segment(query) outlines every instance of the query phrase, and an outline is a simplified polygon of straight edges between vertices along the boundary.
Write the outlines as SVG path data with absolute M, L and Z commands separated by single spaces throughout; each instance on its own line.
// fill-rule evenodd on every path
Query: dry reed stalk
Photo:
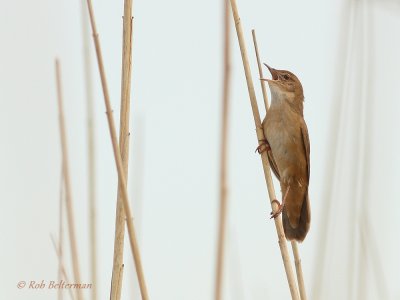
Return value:
M 333 105 L 330 118 L 331 122 L 328 134 L 329 138 L 326 157 L 329 158 L 325 167 L 326 173 L 324 176 L 321 199 L 323 199 L 321 212 L 321 220 L 317 240 L 319 241 L 314 260 L 314 274 L 311 298 L 314 299 L 323 299 L 322 291 L 325 289 L 326 267 L 326 262 L 331 247 L 330 242 L 332 222 L 333 206 L 334 202 L 333 199 L 334 191 L 338 188 L 337 181 L 340 163 L 343 153 L 341 153 L 342 145 L 340 142 L 344 135 L 346 115 L 346 97 L 348 97 L 348 86 L 352 82 L 350 73 L 351 69 L 352 54 L 356 38 L 354 22 L 355 16 L 355 11 L 353 1 L 345 1 L 341 13 L 341 19 L 339 22 L 341 26 L 338 41 L 338 52 L 337 61 L 342 63 L 337 65 L 335 77 L 337 78 L 332 99 Z M 351 281 L 348 277 L 347 282 Z
M 142 299 L 146 300 L 149 299 L 142 266 L 140 254 L 133 222 L 133 218 L 131 213 L 126 185 L 126 180 L 119 148 L 113 115 L 110 102 L 108 89 L 103 62 L 102 54 L 93 11 L 91 0 L 87 0 L 91 25 L 92 29 L 98 65 L 101 81 L 106 109 L 106 113 L 109 127 L 111 140 L 113 148 L 114 156 L 119 179 L 119 185 L 121 189 L 125 213 L 125 218 L 127 225 L 131 249 L 136 268 Z
M 365 210 L 360 218 L 360 224 L 364 224 L 360 228 L 360 233 L 362 244 L 360 248 L 364 250 L 369 256 L 369 258 L 372 264 L 372 273 L 375 277 L 375 282 L 379 298 L 380 299 L 390 299 L 389 294 L 386 277 L 387 275 L 384 270 L 384 264 L 382 264 L 381 257 L 376 237 L 371 224 L 372 219 L 367 212 L 365 205 L 363 210 Z M 365 266 L 367 262 L 365 261 L 361 263 Z M 365 290 L 365 285 L 359 287 Z M 362 298 L 357 299 L 366 299 L 366 297 Z
M 291 243 L 294 259 L 296 271 L 297 279 L 300 295 L 301 300 L 306 300 L 307 296 L 304 281 L 302 268 L 300 254 L 299 255 L 298 245 L 296 241 L 291 241 Z
M 121 96 L 119 144 L 125 178 L 128 178 L 129 144 L 129 139 L 130 135 L 129 130 L 130 102 L 131 80 L 131 68 L 132 46 L 132 0 L 125 0 L 124 3 L 123 30 L 123 44 L 122 63 Z M 119 183 L 118 195 L 117 196 L 116 219 L 115 232 L 113 265 L 111 286 L 110 299 L 113 300 L 119 300 L 121 297 L 122 284 L 124 244 L 125 226 L 125 215 L 123 201 L 121 195 L 121 184 Z
M 61 141 L 63 174 L 65 187 L 66 201 L 67 215 L 67 219 L 71 251 L 73 271 L 75 283 L 80 283 L 80 274 L 79 267 L 77 246 L 75 232 L 75 228 L 73 208 L 72 202 L 71 187 L 69 168 L 68 153 L 66 132 L 63 105 L 62 88 L 61 81 L 60 64 L 57 58 L 55 61 L 56 79 L 57 93 L 59 116 L 59 124 Z M 82 299 L 82 293 L 81 289 L 76 289 L 77 293 L 77 298 L 78 300 Z
M 256 38 L 255 30 L 253 28 L 252 33 L 253 42 L 256 56 L 256 57 L 259 74 L 260 78 L 264 78 L 261 62 L 259 54 L 258 46 Z M 260 79 L 260 84 L 261 86 L 264 104 L 265 110 L 267 112 L 269 105 L 267 92 L 265 84 L 265 81 L 261 81 Z
M 294 259 L 296 271 L 297 279 L 300 295 L 301 300 L 305 300 L 307 299 L 305 287 L 304 282 L 300 256 L 297 243 L 296 241 L 292 241 L 291 243 Z M 252 33 L 253 41 L 255 50 L 258 68 L 260 78 L 264 78 L 262 68 L 256 37 L 255 31 L 253 28 Z M 265 81 L 260 81 L 263 97 L 266 112 L 269 108 L 269 104 L 265 85 Z
M 252 79 L 244 37 L 240 19 L 237 7 L 236 0 L 230 0 L 236 30 L 244 69 L 249 96 L 256 128 L 257 139 L 258 139 L 260 146 L 265 137 L 262 128 L 254 87 Z M 299 300 L 299 295 L 290 261 L 290 257 L 288 251 L 282 224 L 281 217 L 274 219 L 279 242 L 280 249 L 288 282 L 292 299 Z M 275 211 L 279 208 L 276 203 L 271 201 L 276 199 L 271 176 L 269 163 L 266 152 L 262 152 L 261 156 L 264 173 L 272 210 Z
M 56 242 L 54 236 L 50 234 L 51 242 L 52 240 L 53 247 L 55 251 L 59 261 L 59 270 L 61 274 L 61 278 L 60 276 L 59 279 L 60 281 L 63 277 L 64 278 L 66 282 L 71 282 L 69 279 L 69 277 L 66 272 L 63 261 L 62 260 L 62 255 L 61 248 L 62 250 L 61 239 L 59 242 L 59 247 L 57 247 Z M 69 293 L 71 299 L 74 300 L 74 295 L 73 297 L 72 289 L 68 289 Z M 59 289 L 60 292 L 59 295 L 61 294 L 62 296 L 62 289 Z
M 224 51 L 223 55 L 224 59 L 223 89 L 222 96 L 222 115 L 221 138 L 220 167 L 220 203 L 219 220 L 217 253 L 215 291 L 215 299 L 220 300 L 222 297 L 222 292 L 223 272 L 225 253 L 227 207 L 227 195 L 228 191 L 227 184 L 227 164 L 228 134 L 229 100 L 230 68 L 230 49 L 229 6 L 228 0 L 223 0 L 224 6 Z
M 59 264 L 58 269 L 58 279 L 61 280 L 63 275 L 62 273 L 63 263 L 63 201 L 63 185 L 64 179 L 63 174 L 64 170 L 63 171 L 63 165 L 61 169 L 60 183 L 60 191 L 59 200 L 60 198 L 59 205 L 60 205 L 59 210 L 59 243 L 58 260 Z M 58 289 L 58 300 L 62 300 L 63 298 L 63 293 L 62 289 Z M 55 243 L 53 240 L 54 245 L 55 247 Z M 57 251 L 56 247 L 55 248 Z
M 130 157 L 132 157 L 132 161 L 134 162 L 131 175 L 133 178 L 131 187 L 133 200 L 132 205 L 136 215 L 135 221 L 139 244 L 141 242 L 142 224 L 142 202 L 144 171 L 144 153 L 145 153 L 144 149 L 145 141 L 143 125 L 143 121 L 141 116 L 137 115 L 135 119 L 137 121 L 133 126 L 135 130 L 134 135 L 135 136 L 134 143 L 135 147 L 133 147 L 134 151 L 130 150 Z M 126 280 L 130 282 L 133 280 L 134 284 L 130 284 L 127 293 L 128 297 L 132 300 L 138 298 L 139 287 L 137 282 L 134 278 L 135 274 L 130 272 L 133 270 L 129 266 L 129 274 L 124 274 L 124 278 L 128 275 Z
M 96 210 L 96 180 L 95 157 L 95 132 L 93 94 L 92 66 L 90 52 L 88 21 L 86 9 L 87 9 L 82 1 L 81 4 L 83 41 L 84 72 L 86 92 L 87 112 L 87 137 L 88 135 L 87 144 L 88 148 L 87 152 L 88 158 L 88 178 L 89 188 L 88 186 L 89 193 L 88 197 L 89 215 L 88 221 L 89 223 L 89 237 L 90 243 L 89 247 L 90 255 L 90 275 L 93 286 L 91 290 L 91 300 L 97 300 L 97 249 Z

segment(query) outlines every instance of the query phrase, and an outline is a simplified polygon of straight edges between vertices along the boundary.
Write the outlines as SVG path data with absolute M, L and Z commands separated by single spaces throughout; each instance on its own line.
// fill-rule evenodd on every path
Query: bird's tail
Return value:
M 284 206 L 282 213 L 282 218 L 283 226 L 285 234 L 287 240 L 295 240 L 299 242 L 303 241 L 307 234 L 310 226 L 310 209 L 308 193 L 306 193 L 306 198 L 302 205 L 301 212 L 298 225 L 296 228 L 292 227 L 289 221 L 286 210 Z

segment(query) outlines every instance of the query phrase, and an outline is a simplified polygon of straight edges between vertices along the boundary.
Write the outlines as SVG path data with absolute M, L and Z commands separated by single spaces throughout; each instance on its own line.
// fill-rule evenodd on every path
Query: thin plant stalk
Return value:
M 55 251 L 59 261 L 59 270 L 61 274 L 61 275 L 59 278 L 60 281 L 64 278 L 66 282 L 71 282 L 69 279 L 69 277 L 66 272 L 63 261 L 62 257 L 61 248 L 62 250 L 61 244 L 61 240 L 60 240 L 58 248 L 54 236 L 50 234 L 51 242 L 52 240 L 53 247 Z M 68 289 L 69 293 L 71 299 L 74 300 L 74 295 L 73 297 L 72 289 Z M 61 296 L 62 294 L 62 290 L 64 289 L 58 289 L 61 291 Z
M 74 215 L 73 208 L 71 190 L 71 184 L 69 170 L 68 152 L 67 143 L 65 123 L 63 107 L 63 101 L 61 79 L 60 64 L 57 58 L 55 62 L 56 76 L 57 93 L 59 116 L 59 122 L 61 142 L 62 154 L 62 159 L 63 173 L 65 188 L 66 197 L 67 219 L 72 260 L 73 271 L 74 275 L 74 279 L 76 283 L 80 283 L 80 272 L 79 267 L 77 245 L 75 231 Z M 76 289 L 77 293 L 77 299 L 79 300 L 83 298 L 81 289 Z
M 121 88 L 120 126 L 119 145 L 121 155 L 125 178 L 128 178 L 129 144 L 129 139 L 130 135 L 129 131 L 130 103 L 131 79 L 132 36 L 132 0 L 125 0 L 124 3 L 123 30 L 123 42 Z M 111 291 L 110 300 L 119 300 L 121 297 L 122 285 L 124 245 L 125 227 L 125 215 L 123 202 L 121 194 L 121 185 L 119 184 L 117 199 L 115 232 L 113 265 L 111 287 Z
M 224 8 L 224 51 L 223 55 L 224 59 L 223 71 L 224 69 L 223 80 L 222 103 L 222 117 L 221 136 L 220 169 L 220 204 L 217 249 L 216 274 L 215 283 L 215 300 L 220 300 L 222 296 L 223 268 L 224 268 L 226 236 L 227 210 L 227 195 L 228 191 L 227 182 L 227 161 L 228 157 L 227 153 L 228 147 L 228 137 L 229 97 L 230 73 L 230 45 L 229 41 L 230 39 L 229 4 L 228 0 L 223 0 Z
M 59 263 L 58 270 L 58 280 L 62 280 L 63 273 L 62 275 L 63 262 L 63 210 L 63 189 L 64 183 L 63 185 L 64 179 L 63 174 L 64 170 L 62 165 L 60 185 L 59 206 L 59 237 L 58 258 Z M 63 293 L 62 289 L 58 289 L 58 300 L 62 300 L 63 298 Z
M 301 260 L 298 248 L 297 241 L 291 241 L 292 250 L 294 258 L 295 265 L 297 278 L 298 288 L 299 286 L 300 296 L 301 300 L 305 300 L 307 299 L 302 269 Z M 252 34 L 254 46 L 257 62 L 259 74 L 260 78 L 264 78 L 262 68 L 258 47 L 255 31 L 253 28 Z M 269 103 L 265 85 L 265 82 L 260 80 L 265 108 L 266 112 L 269 108 Z
M 254 28 L 252 31 L 253 42 L 256 56 L 258 69 L 260 78 L 264 78 L 261 61 L 259 54 L 258 46 L 256 36 Z M 260 83 L 262 91 L 263 99 L 264 103 L 265 111 L 267 111 L 269 107 L 269 104 L 267 92 L 266 88 L 265 83 L 264 81 L 260 80 Z
M 301 300 L 306 300 L 307 296 L 304 281 L 301 260 L 298 248 L 298 243 L 295 241 L 291 241 L 292 250 L 295 264 L 297 279 L 300 295 Z
M 366 213 L 367 211 L 369 197 L 367 196 L 368 192 L 365 187 L 369 185 L 368 171 L 371 158 L 366 148 L 370 146 L 368 140 L 368 132 L 369 127 L 367 122 L 371 104 L 371 71 L 370 65 L 373 64 L 371 57 L 370 52 L 366 47 L 371 46 L 371 31 L 369 27 L 372 22 L 368 2 L 364 0 L 359 2 L 357 10 L 360 14 L 359 26 L 359 30 L 361 38 L 358 49 L 359 55 L 362 59 L 359 65 L 359 74 L 363 75 L 359 77 L 360 85 L 360 98 L 358 106 L 359 115 L 358 142 L 358 150 L 356 156 L 358 161 L 357 165 L 355 197 L 356 207 L 355 211 L 361 211 L 362 216 L 354 219 L 354 224 L 359 234 L 359 252 L 357 256 L 353 255 L 357 261 L 353 266 L 358 267 L 356 294 L 357 299 L 367 299 L 365 286 L 367 281 L 366 273 L 367 269 L 367 248 L 369 249 L 371 243 L 366 241 L 372 240 L 369 235 L 363 235 L 363 227 L 365 227 L 365 223 L 362 219 L 367 217 Z
M 147 300 L 149 299 L 140 255 L 132 214 L 130 208 L 129 200 L 126 185 L 126 180 L 123 168 L 122 160 L 119 148 L 113 115 L 111 107 L 108 89 L 103 62 L 102 54 L 93 11 L 91 0 L 87 0 L 91 25 L 92 29 L 98 65 L 101 81 L 106 109 L 106 113 L 109 127 L 110 133 L 119 181 L 119 185 L 121 188 L 122 196 L 124 207 L 128 232 L 132 255 L 134 260 L 140 288 L 142 299 Z
M 361 243 L 361 249 L 366 252 L 365 254 L 369 255 L 370 262 L 372 263 L 372 273 L 375 277 L 375 282 L 378 294 L 380 299 L 390 299 L 388 290 L 386 277 L 387 275 L 384 271 L 382 262 L 380 258 L 382 257 L 380 254 L 376 236 L 374 233 L 370 220 L 372 219 L 367 212 L 367 208 L 365 206 L 363 209 L 362 215 L 360 218 L 360 224 L 364 224 L 360 227 Z M 361 264 L 365 265 L 368 263 L 364 260 Z M 365 289 L 365 284 L 362 288 Z
M 258 139 L 260 145 L 265 138 L 261 123 L 253 81 L 251 75 L 250 67 L 241 22 L 238 11 L 236 0 L 230 0 L 236 30 L 244 69 L 248 91 L 256 128 L 257 139 Z M 282 221 L 280 217 L 274 219 L 276 229 L 278 237 L 280 249 L 289 287 L 290 292 L 292 299 L 299 300 L 299 295 L 290 260 L 290 258 L 283 230 Z M 276 199 L 268 160 L 266 151 L 261 154 L 262 163 L 271 206 L 273 211 L 277 211 L 278 205 L 272 200 Z
M 141 242 L 142 214 L 142 208 L 144 171 L 145 153 L 144 149 L 145 141 L 143 120 L 141 116 L 137 115 L 135 119 L 136 121 L 134 126 L 135 130 L 135 137 L 134 142 L 136 146 L 132 147 L 135 151 L 130 150 L 130 155 L 134 162 L 132 170 L 132 175 L 133 179 L 132 184 L 130 188 L 132 191 L 132 196 L 135 200 L 131 203 L 136 215 L 135 221 L 139 243 Z M 134 284 L 130 284 L 127 293 L 129 295 L 129 299 L 138 299 L 137 295 L 139 291 L 139 287 L 137 282 L 135 279 Z M 128 281 L 132 280 L 131 268 L 129 266 L 129 274 L 125 274 L 124 276 L 128 276 Z
M 82 15 L 82 26 L 84 69 L 85 86 L 87 109 L 87 137 L 88 176 L 88 196 L 89 216 L 88 220 L 89 224 L 89 237 L 90 243 L 89 247 L 90 255 L 90 274 L 92 286 L 91 293 L 91 300 L 97 300 L 97 233 L 96 226 L 97 222 L 96 203 L 96 173 L 95 160 L 96 156 L 95 145 L 95 127 L 93 97 L 92 63 L 90 53 L 90 35 L 88 26 L 87 9 L 82 1 L 81 11 Z
M 326 171 L 321 200 L 323 198 L 321 213 L 321 223 L 319 224 L 318 241 L 318 246 L 314 260 L 314 275 L 311 299 L 320 299 L 323 297 L 322 292 L 326 287 L 326 268 L 329 249 L 330 249 L 330 239 L 333 222 L 332 223 L 333 200 L 334 192 L 337 187 L 337 180 L 339 171 L 340 161 L 342 156 L 341 149 L 342 147 L 340 142 L 344 135 L 345 129 L 345 125 L 346 97 L 348 97 L 348 87 L 351 81 L 351 70 L 352 52 L 354 51 L 355 31 L 355 11 L 353 1 L 345 1 L 343 5 L 340 22 L 341 26 L 339 38 L 338 37 L 339 44 L 338 48 L 339 52 L 337 60 L 340 63 L 336 71 L 336 85 L 332 99 L 334 99 L 331 115 L 331 123 L 328 135 L 330 136 L 328 143 L 326 157 L 329 158 L 325 167 Z M 350 283 L 350 277 L 346 280 Z

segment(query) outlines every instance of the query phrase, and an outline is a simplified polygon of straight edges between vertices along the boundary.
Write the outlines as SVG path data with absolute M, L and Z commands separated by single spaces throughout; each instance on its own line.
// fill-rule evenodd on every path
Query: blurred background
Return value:
M 400 204 L 397 187 L 400 176 L 400 144 L 398 139 L 400 96 L 397 74 L 400 67 L 400 6 L 398 1 L 237 1 L 244 31 L 262 119 L 264 112 L 250 29 L 256 30 L 262 60 L 275 68 L 290 70 L 301 79 L 305 94 L 305 116 L 311 140 L 311 173 L 310 194 L 312 213 L 311 229 L 300 249 L 306 286 L 309 299 L 400 299 L 400 240 L 397 232 L 400 227 Z M 223 1 L 172 1 L 134 1 L 130 169 L 128 183 L 150 299 L 177 300 L 205 300 L 213 297 L 219 200 L 218 187 L 222 81 Z M 86 2 L 49 0 L 29 1 L 10 1 L 0 0 L 0 98 L 1 104 L 0 115 L 0 238 L 0 299 L 57 299 L 57 290 L 17 289 L 18 281 L 57 280 L 58 261 L 49 235 L 58 236 L 61 160 L 54 64 L 55 56 L 61 63 L 73 199 L 82 282 L 90 283 L 87 130 L 82 24 L 82 7 L 86 13 Z M 289 299 L 290 295 L 283 267 L 274 224 L 268 218 L 270 207 L 259 155 L 254 153 L 257 141 L 236 34 L 231 21 L 232 76 L 230 104 L 228 186 L 228 224 L 223 299 Z M 98 245 L 98 299 L 108 299 L 109 295 L 113 256 L 117 178 L 94 50 L 90 47 L 95 108 L 96 186 Z M 119 121 L 123 2 L 98 0 L 93 2 L 115 119 Z M 129 244 L 126 237 L 124 280 L 121 299 L 140 299 Z M 65 243 L 66 272 L 72 277 L 69 246 Z M 92 291 L 86 289 L 84 298 L 89 299 Z M 279 199 L 281 192 L 274 181 Z

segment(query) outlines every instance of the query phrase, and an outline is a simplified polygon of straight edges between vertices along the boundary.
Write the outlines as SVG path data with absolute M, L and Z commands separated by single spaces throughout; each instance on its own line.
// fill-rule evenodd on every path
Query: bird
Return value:
M 272 170 L 279 181 L 283 197 L 281 203 L 277 200 L 272 200 L 278 204 L 278 210 L 271 213 L 271 218 L 275 218 L 281 214 L 284 231 L 287 240 L 302 242 L 309 231 L 311 214 L 308 191 L 310 176 L 310 144 L 308 131 L 303 114 L 303 107 L 304 97 L 302 84 L 295 74 L 288 71 L 275 69 L 264 63 L 271 73 L 272 79 L 260 78 L 268 83 L 271 94 L 271 104 L 262 123 L 262 128 L 265 138 L 256 150 L 260 153 L 267 151 L 268 159 Z

